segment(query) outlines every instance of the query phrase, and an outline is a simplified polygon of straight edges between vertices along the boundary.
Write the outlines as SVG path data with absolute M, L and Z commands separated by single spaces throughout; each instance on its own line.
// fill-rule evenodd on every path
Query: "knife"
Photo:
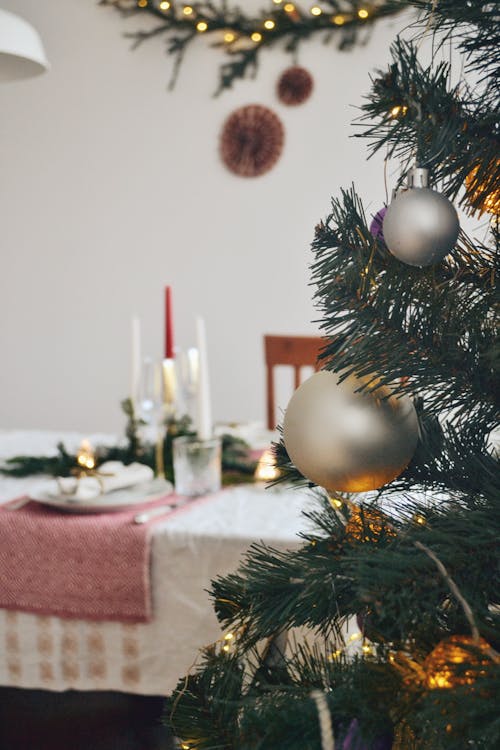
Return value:
M 164 505 L 158 506 L 154 508 L 140 513 L 134 516 L 134 523 L 138 524 L 142 524 L 146 523 L 153 518 L 160 516 L 177 507 L 183 503 L 171 503 Z

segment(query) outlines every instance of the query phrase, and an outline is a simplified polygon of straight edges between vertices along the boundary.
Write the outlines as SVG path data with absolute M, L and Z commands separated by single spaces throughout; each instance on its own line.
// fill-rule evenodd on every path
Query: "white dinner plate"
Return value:
M 49 490 L 48 482 L 33 489 L 29 492 L 30 499 L 59 509 L 65 512 L 76 513 L 94 513 L 120 511 L 139 504 L 153 501 L 173 492 L 173 484 L 163 479 L 157 478 L 148 482 L 126 488 L 118 489 L 108 493 L 100 495 L 90 500 L 81 500 L 63 496 L 54 496 Z

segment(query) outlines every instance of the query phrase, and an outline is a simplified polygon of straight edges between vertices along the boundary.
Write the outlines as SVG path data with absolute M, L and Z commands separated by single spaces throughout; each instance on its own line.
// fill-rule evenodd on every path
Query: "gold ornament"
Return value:
M 361 541 L 376 541 L 382 536 L 387 536 L 395 537 L 396 533 L 390 524 L 385 514 L 378 510 L 370 508 L 365 508 L 352 504 L 350 508 L 350 515 L 345 528 L 347 538 L 352 540 Z
M 497 160 L 488 166 L 486 170 L 481 169 L 481 164 L 474 167 L 465 180 L 467 196 L 470 203 L 481 214 L 485 212 L 500 216 L 500 189 L 493 187 L 498 181 L 488 183 L 484 178 L 485 174 L 489 175 L 493 172 L 500 172 L 500 160 Z
M 359 492 L 378 489 L 398 476 L 410 462 L 418 442 L 418 419 L 411 399 L 407 396 L 395 397 L 387 386 L 376 387 L 373 376 L 356 377 L 353 373 L 340 382 L 340 374 L 322 371 L 307 379 L 294 393 L 285 414 L 283 433 L 286 449 L 293 463 L 306 478 L 332 492 Z M 368 386 L 368 390 L 358 391 L 364 386 Z
M 97 460 L 95 451 L 90 442 L 85 438 L 81 443 L 76 458 L 77 466 L 71 469 L 71 477 L 57 477 L 56 479 L 60 495 L 65 497 L 74 496 L 77 490 L 81 480 L 87 477 L 94 477 L 98 482 L 103 493 L 105 491 L 103 478 L 113 476 L 113 473 L 100 471 L 97 467 Z
M 426 684 L 431 689 L 454 688 L 463 685 L 472 685 L 478 676 L 485 673 L 484 668 L 492 663 L 489 654 L 491 647 L 482 637 L 477 640 L 470 636 L 460 635 L 454 635 L 443 640 L 428 654 L 423 664 Z

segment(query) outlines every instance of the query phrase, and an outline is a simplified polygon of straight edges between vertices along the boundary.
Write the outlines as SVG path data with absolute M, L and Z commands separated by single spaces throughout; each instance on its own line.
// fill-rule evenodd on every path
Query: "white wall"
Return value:
M 264 375 L 262 337 L 264 333 L 317 333 L 308 266 L 312 258 L 309 248 L 315 224 L 329 212 L 330 196 L 354 180 L 370 212 L 378 210 L 385 196 L 381 160 L 366 161 L 366 142 L 349 137 L 356 108 L 369 88 L 369 73 L 388 60 L 388 45 L 402 24 L 402 18 L 380 24 L 368 45 L 343 54 L 317 39 L 304 44 L 298 60 L 315 75 L 314 97 L 301 107 L 287 109 L 275 99 L 275 80 L 291 60 L 277 49 L 265 54 L 256 80 L 236 84 L 233 90 L 213 100 L 221 54 L 208 47 L 206 36 L 187 55 L 174 93 L 165 91 L 171 64 L 159 39 L 132 53 L 123 32 L 146 25 L 146 19 L 122 20 L 115 11 L 88 0 L 1 0 L 1 6 L 26 17 L 41 33 L 53 70 L 30 81 L 5 84 L 0 88 L 0 255 L 0 427 L 120 431 L 124 425 L 118 402 L 128 393 L 131 314 L 137 313 L 142 320 L 144 349 L 153 356 L 161 355 L 163 331 L 162 294 L 166 282 L 173 286 L 177 345 L 184 347 L 194 343 L 194 313 L 206 316 L 216 420 L 264 419 Z M 218 137 L 224 119 L 237 106 L 256 102 L 275 108 L 286 128 L 286 148 L 276 167 L 264 177 L 244 180 L 227 172 L 218 158 Z M 261 0 L 244 3 L 259 9 Z

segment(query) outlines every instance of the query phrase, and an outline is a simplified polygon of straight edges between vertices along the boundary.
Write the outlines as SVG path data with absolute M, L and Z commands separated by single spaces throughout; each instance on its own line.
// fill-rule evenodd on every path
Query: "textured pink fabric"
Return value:
M 143 525 L 134 524 L 133 518 L 138 512 L 175 500 L 174 495 L 121 512 L 83 515 L 66 514 L 32 501 L 18 511 L 0 507 L 0 608 L 62 617 L 95 620 L 115 620 L 127 622 L 148 622 L 151 618 L 150 563 L 151 530 L 156 518 Z M 161 520 L 178 513 L 193 505 L 195 501 L 161 515 Z

